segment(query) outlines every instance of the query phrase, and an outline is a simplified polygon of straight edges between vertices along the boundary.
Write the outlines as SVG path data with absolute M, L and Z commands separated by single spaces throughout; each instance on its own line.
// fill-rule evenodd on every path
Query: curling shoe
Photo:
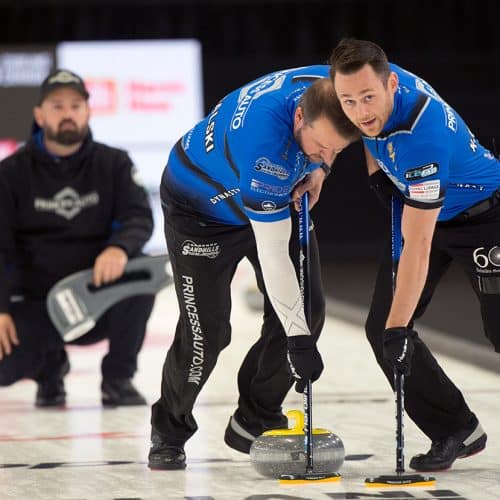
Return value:
M 66 401 L 66 395 L 63 377 L 56 377 L 54 378 L 38 382 L 35 402 L 35 406 L 40 408 L 61 407 L 65 405 Z
M 286 416 L 282 415 L 282 423 L 263 429 L 261 432 L 251 431 L 246 423 L 240 416 L 236 417 L 237 411 L 234 415 L 230 417 L 228 424 L 225 431 L 224 442 L 230 447 L 242 453 L 249 454 L 252 443 L 257 437 L 267 430 L 274 429 L 288 429 L 288 420 Z
M 476 417 L 474 417 L 466 428 L 442 440 L 433 442 L 429 451 L 425 454 L 420 454 L 413 457 L 410 462 L 409 466 L 416 471 L 429 472 L 449 469 L 457 458 L 465 458 L 483 450 L 486 446 L 487 436 Z
M 35 406 L 39 408 L 48 408 L 61 407 L 66 404 L 66 393 L 64 383 L 64 378 L 70 370 L 70 365 L 65 353 L 64 355 L 64 360 L 59 370 L 48 377 L 37 380 L 37 389 L 35 401 Z
M 251 433 L 244 428 L 240 422 L 236 418 L 234 414 L 230 418 L 225 431 L 224 442 L 230 447 L 240 452 L 248 454 L 250 453 L 250 448 L 253 441 L 258 436 Z
M 111 407 L 124 406 L 135 406 L 146 405 L 147 403 L 145 399 L 134 386 L 130 378 L 122 378 L 120 379 L 103 379 L 101 386 L 102 400 L 103 406 Z
M 151 440 L 151 445 L 148 457 L 148 467 L 153 470 L 180 470 L 186 468 L 186 457 L 184 449 L 179 446 L 173 446 L 166 443 L 159 435 L 152 431 Z

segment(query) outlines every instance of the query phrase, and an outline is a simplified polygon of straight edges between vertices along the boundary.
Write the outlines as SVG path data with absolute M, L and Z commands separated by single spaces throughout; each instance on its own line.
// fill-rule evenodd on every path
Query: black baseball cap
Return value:
M 64 69 L 57 69 L 49 74 L 42 83 L 40 87 L 40 93 L 39 104 L 41 104 L 46 97 L 53 91 L 59 88 L 64 87 L 72 88 L 81 94 L 85 99 L 89 99 L 89 94 L 81 77 L 71 71 Z

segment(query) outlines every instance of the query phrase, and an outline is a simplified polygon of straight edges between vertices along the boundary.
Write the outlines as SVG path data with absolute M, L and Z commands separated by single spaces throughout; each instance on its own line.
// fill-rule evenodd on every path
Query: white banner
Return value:
M 155 231 L 146 249 L 153 252 L 166 251 L 163 233 L 163 218 L 161 212 L 158 193 L 161 176 L 170 148 L 186 132 L 203 117 L 201 45 L 195 40 L 152 40 L 148 41 L 64 42 L 57 46 L 58 67 L 72 70 L 83 78 L 89 91 L 92 112 L 91 127 L 95 140 L 127 150 L 137 167 L 144 183 L 150 193 L 155 215 Z

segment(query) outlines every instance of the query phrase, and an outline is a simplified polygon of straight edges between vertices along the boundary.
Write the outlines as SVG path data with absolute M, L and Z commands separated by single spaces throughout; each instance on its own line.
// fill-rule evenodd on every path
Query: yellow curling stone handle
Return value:
M 281 436 L 300 435 L 304 435 L 304 413 L 299 410 L 291 410 L 286 413 L 287 418 L 295 421 L 295 424 L 293 428 L 285 429 L 272 429 L 263 433 L 262 436 Z M 312 433 L 316 435 L 317 434 L 330 434 L 330 431 L 322 428 L 313 428 Z

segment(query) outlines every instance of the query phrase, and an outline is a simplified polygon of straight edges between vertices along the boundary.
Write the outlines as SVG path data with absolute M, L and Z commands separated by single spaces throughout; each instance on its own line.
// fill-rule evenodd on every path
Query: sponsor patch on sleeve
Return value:
M 275 164 L 269 159 L 265 157 L 261 157 L 256 160 L 254 167 L 254 170 L 269 175 L 276 177 L 281 180 L 286 180 L 290 175 L 287 169 L 279 164 Z
M 427 181 L 420 183 L 409 185 L 409 197 L 414 200 L 438 200 L 440 192 L 440 181 L 438 178 L 437 180 Z
M 409 181 L 416 180 L 428 177 L 437 173 L 439 169 L 439 165 L 436 163 L 431 163 L 423 166 L 411 169 L 406 171 L 404 175 L 405 179 Z

